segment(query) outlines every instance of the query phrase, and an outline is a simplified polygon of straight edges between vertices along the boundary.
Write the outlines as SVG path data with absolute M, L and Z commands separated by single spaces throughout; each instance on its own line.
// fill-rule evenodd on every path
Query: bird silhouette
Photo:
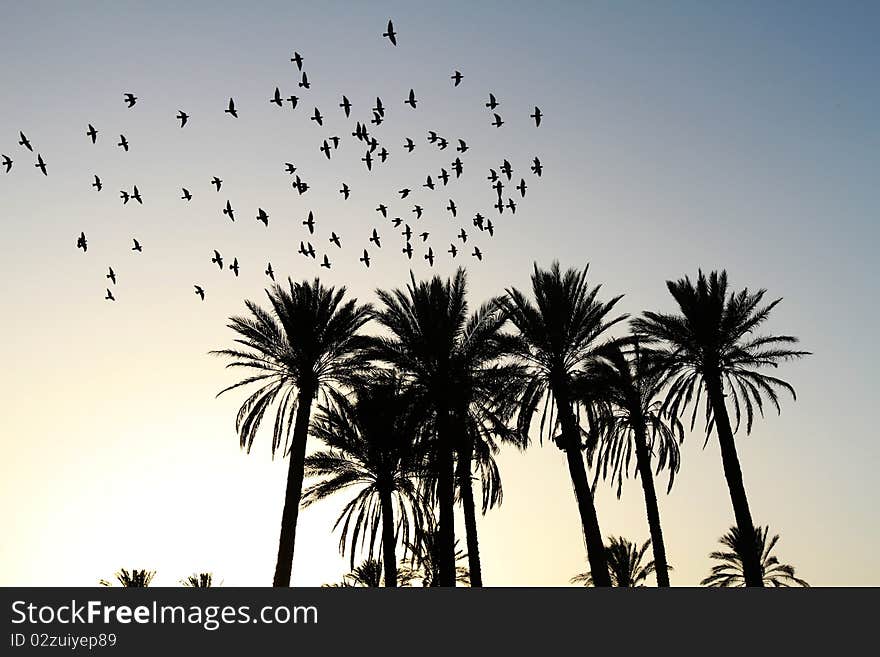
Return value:
M 504 123 L 500 116 L 496 113 L 495 112 L 493 122 L 490 124 L 497 128 L 500 128 L 503 124 Z
M 190 201 L 192 200 L 192 196 L 190 192 L 185 188 L 181 188 L 183 193 L 182 200 Z
M 13 160 L 6 155 L 4 153 L 2 156 L 2 164 L 5 168 L 5 173 L 9 173 L 11 170 L 13 164 Z
M 463 170 L 463 163 L 460 158 L 457 157 L 452 163 L 451 166 L 456 175 L 456 179 L 462 176 Z
M 426 242 L 429 236 L 429 232 L 425 231 L 427 232 L 421 232 L 419 236 L 421 237 L 423 242 Z
M 124 101 L 127 105 L 129 109 L 133 107 L 136 103 L 137 97 L 130 93 L 124 93 Z
M 373 112 L 384 118 L 385 114 L 385 110 L 382 102 L 380 97 L 376 97 L 376 105 L 373 109 Z
M 90 185 L 93 187 L 99 192 L 101 191 L 103 186 L 100 179 L 98 175 L 94 175 L 94 182 Z
M 258 208 L 258 215 L 256 216 L 256 220 L 263 223 L 268 228 L 268 222 L 269 216 L 262 208 Z
M 539 127 L 541 122 L 542 116 L 541 110 L 535 105 L 534 113 L 529 116 L 534 119 L 536 127 Z
M 344 94 L 342 97 L 342 101 L 339 106 L 339 107 L 343 109 L 345 114 L 346 118 L 350 118 L 351 104 L 348 98 Z
M 504 184 L 500 181 L 502 180 L 497 180 L 493 186 L 492 186 L 495 190 L 498 196 L 500 197 L 502 192 L 504 188 Z
M 95 144 L 96 142 L 98 132 L 92 124 L 88 124 L 88 130 L 86 133 L 87 136 L 91 138 L 92 143 Z
M 288 174 L 293 175 L 297 169 L 298 168 L 291 163 L 285 163 L 285 170 Z
M 484 231 L 484 217 L 478 212 L 473 219 L 473 225 L 477 227 L 480 231 Z
M 511 164 L 506 158 L 500 168 L 501 172 L 506 176 L 508 180 L 511 180 L 513 170 Z
M 377 247 L 377 248 L 381 248 L 380 237 L 377 232 L 375 228 L 373 228 L 372 231 L 372 235 L 369 239 L 369 241 L 375 243 Z
M 295 51 L 293 56 L 290 61 L 295 62 L 299 71 L 302 71 L 303 59 L 299 53 Z
M 535 157 L 531 166 L 531 170 L 536 176 L 541 177 L 543 169 L 542 165 L 538 157 Z
M 493 207 L 494 207 L 498 210 L 499 214 L 503 214 L 503 212 L 504 204 L 500 194 L 496 203 Z
M 322 267 L 329 269 L 331 268 L 331 265 L 327 255 L 328 254 L 324 254 L 323 258 L 323 262 L 319 265 Z
M 467 151 L 469 147 L 468 146 L 464 140 L 459 138 L 458 141 L 458 147 L 456 148 L 457 152 L 464 154 Z
M 462 78 L 463 80 L 463 76 L 459 71 L 455 70 L 453 76 L 452 74 L 451 78 L 454 82 L 454 86 L 456 87 L 460 85 Z
M 126 152 L 130 151 L 129 150 L 129 145 L 127 140 L 124 135 L 120 134 L 120 140 L 117 146 L 121 147 Z
M 275 280 L 274 273 L 274 271 L 272 267 L 271 262 L 267 262 L 267 267 L 264 272 L 273 282 Z
M 216 191 L 219 192 L 223 181 L 217 177 L 215 176 L 214 176 L 211 181 L 211 185 L 212 184 L 216 187 Z
M 376 209 L 376 211 L 380 212 L 383 216 L 383 217 L 387 218 L 387 208 L 384 204 L 380 204 Z
M 307 257 L 308 257 L 310 253 L 309 251 L 306 247 L 303 241 L 300 241 L 299 253 Z
M 309 89 L 310 85 L 307 74 L 306 72 L 302 72 L 302 75 L 301 80 L 298 84 L 299 88 Z
M 427 138 L 429 143 L 435 143 L 439 140 L 439 136 L 437 132 L 432 130 L 428 132 L 428 138 Z
M 47 171 L 46 164 L 41 156 L 38 152 L 38 162 L 33 166 L 40 169 L 44 176 L 48 176 Z
M 388 20 L 387 31 L 383 33 L 382 37 L 387 37 L 392 44 L 392 45 L 397 46 L 396 35 L 397 35 L 394 30 L 392 20 Z
M 83 252 L 86 252 L 88 246 L 86 237 L 83 231 L 77 239 L 76 247 L 83 250 Z
M 426 182 L 423 186 L 429 189 L 434 190 L 435 188 L 434 184 L 430 175 L 428 175 L 426 181 Z
M 112 267 L 108 267 L 109 271 L 105 278 L 109 279 L 115 285 L 117 281 L 116 280 L 116 276 L 114 271 Z
M 328 160 L 331 158 L 330 152 L 331 150 L 329 145 L 326 139 L 324 139 L 322 145 L 319 150 L 323 152 Z
M 415 146 L 415 144 L 411 138 L 406 138 L 406 140 L 404 144 L 404 148 L 410 153 L 414 150 Z
M 385 163 L 389 155 L 388 151 L 384 146 L 379 153 L 380 162 Z
M 383 121 L 383 115 L 377 112 L 372 113 L 374 114 L 373 118 L 371 119 L 371 123 L 377 126 L 381 124 Z
M 482 261 L 482 253 L 479 248 L 475 246 L 472 255 L 478 259 L 478 260 Z
M 439 175 L 438 173 L 438 179 L 440 179 L 443 183 L 445 187 L 448 183 L 449 179 L 449 175 L 447 171 L 441 167 L 441 171 Z
M 319 111 L 317 107 L 315 107 L 314 110 L 313 116 L 309 118 L 314 121 L 320 126 L 324 125 L 323 124 L 323 118 Z
M 195 294 L 200 297 L 200 298 L 203 302 L 205 299 L 205 293 L 203 288 L 198 285 L 194 285 Z
M 229 200 L 226 201 L 226 206 L 223 210 L 223 214 L 227 215 L 234 223 L 234 211 Z
M 394 217 L 396 218 L 392 219 L 392 223 L 395 228 L 399 227 L 403 220 L 399 217 Z
M 413 250 L 412 246 L 410 242 L 407 242 L 405 246 L 402 250 L 403 253 L 407 255 L 408 259 L 412 259 Z
M 429 247 L 428 251 L 425 255 L 424 258 L 429 261 L 429 266 L 433 267 L 434 261 L 434 256 L 433 251 L 431 247 Z
M 405 198 L 410 194 L 411 190 L 407 188 L 403 188 L 405 189 L 399 190 L 399 194 L 401 195 L 401 199 Z
M 411 240 L 412 232 L 410 227 L 407 223 L 405 226 L 405 230 L 401 233 L 405 238 L 407 242 Z
M 490 93 L 488 102 L 485 103 L 485 107 L 491 110 L 493 110 L 501 104 L 495 98 L 494 94 Z
M 233 271 L 236 277 L 240 276 L 239 275 L 239 265 L 237 259 L 238 258 L 234 258 L 233 262 L 230 266 L 229 264 L 229 269 Z
M 368 269 L 370 265 L 370 260 L 369 255 L 366 249 L 363 250 L 363 254 L 359 259 L 359 261 L 363 262 Z
M 446 208 L 446 209 L 451 212 L 452 216 L 456 217 L 457 213 L 457 209 L 455 204 L 453 200 L 451 198 Z
M 489 172 L 489 176 L 486 178 L 491 182 L 495 182 L 498 180 L 498 176 L 497 172 L 493 169 L 490 168 Z
M 463 241 L 461 242 L 466 243 L 467 239 L 467 234 L 464 228 L 461 228 L 458 237 Z
M 224 112 L 230 114 L 233 118 L 238 118 L 238 114 L 234 102 L 234 98 L 230 97 L 227 109 L 224 110 Z
M 276 86 L 273 97 L 271 98 L 269 102 L 275 104 L 280 108 L 282 107 L 283 101 L 281 96 L 280 89 Z
M 123 204 L 127 204 L 130 198 L 130 196 L 129 192 L 125 190 L 121 190 L 120 193 L 120 197 L 123 201 Z
M 115 301 L 115 298 L 113 294 L 110 290 L 111 289 L 107 288 L 106 293 L 105 300 L 114 301 Z
M 410 105 L 414 109 L 415 109 L 418 101 L 417 100 L 414 93 L 414 91 L 411 87 L 408 97 L 403 103 Z
M 414 205 L 414 207 L 412 211 L 416 214 L 416 218 L 419 219 L 421 218 L 423 210 L 421 206 L 417 205 Z
M 526 192 L 527 186 L 524 179 L 522 177 L 521 180 L 519 184 L 517 185 L 515 189 L 517 189 L 520 193 L 522 198 L 523 197 L 524 198 Z
M 307 246 L 306 252 L 312 259 L 316 259 L 316 254 L 312 244 L 310 242 L 306 242 Z
M 349 186 L 345 183 L 343 183 L 342 187 L 339 191 L 339 193 L 343 195 L 344 199 L 345 200 L 349 200 L 350 190 Z
M 306 182 L 302 181 L 297 174 L 295 181 L 293 185 L 297 190 L 300 195 L 301 195 L 307 192 L 309 188 L 309 186 Z
M 295 109 L 297 106 L 299 98 L 293 94 L 286 99 L 286 102 L 289 102 L 291 105 L 291 109 Z
M 137 186 L 133 186 L 133 193 L 132 191 L 131 198 L 132 198 L 138 202 L 139 204 L 143 204 L 143 202 L 139 191 Z
M 516 209 L 516 205 L 513 199 L 508 197 L 508 201 L 507 206 L 511 211 L 511 213 L 515 214 Z
M 454 259 L 456 256 L 458 251 L 455 245 L 451 243 L 449 248 L 448 251 Z
M 341 248 L 341 244 L 339 236 L 334 232 L 331 232 L 331 236 L 329 239 L 330 242 L 334 244 L 339 248 Z
M 19 145 L 23 146 L 29 150 L 29 151 L 33 152 L 33 148 L 30 142 L 23 132 L 20 131 L 20 139 L 18 143 Z
M 490 237 L 494 235 L 494 228 L 491 219 L 488 219 L 486 225 L 486 231 L 489 233 Z
M 132 251 L 138 252 L 142 252 L 142 247 L 138 240 L 135 238 L 133 238 L 133 244 Z
M 186 124 L 190 116 L 182 110 L 179 110 L 176 117 L 181 123 L 180 127 L 183 128 Z
M 214 254 L 212 258 L 211 257 L 211 262 L 217 264 L 219 269 L 222 271 L 223 269 L 223 259 L 220 253 L 216 250 L 214 250 Z
M 341 139 L 337 136 L 332 136 L 329 138 L 332 144 L 334 149 L 338 149 L 339 144 Z
M 361 158 L 361 161 L 365 162 L 367 170 L 371 172 L 373 159 L 369 150 L 368 150 L 363 158 Z
M 310 209 L 307 219 L 302 222 L 302 224 L 308 227 L 310 234 L 314 234 L 314 226 L 315 222 L 313 213 Z
M 441 150 L 445 150 L 448 146 L 448 142 L 445 138 L 441 137 L 440 137 L 437 143 L 438 149 Z

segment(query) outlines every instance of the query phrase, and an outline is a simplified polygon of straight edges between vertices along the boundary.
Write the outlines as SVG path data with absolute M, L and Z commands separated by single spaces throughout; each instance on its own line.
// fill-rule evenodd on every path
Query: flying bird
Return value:
M 338 149 L 339 144 L 341 139 L 337 136 L 332 136 L 329 138 L 333 145 L 333 149 Z
M 19 145 L 23 146 L 29 150 L 29 151 L 34 152 L 31 144 L 27 137 L 20 130 L 20 136 Z
M 343 109 L 345 114 L 346 118 L 350 118 L 351 104 L 348 98 L 344 94 L 342 97 L 342 103 L 338 106 Z
M 376 97 L 376 105 L 373 109 L 373 112 L 384 118 L 385 110 L 382 102 L 380 97 Z
M 513 170 L 511 164 L 506 158 L 500 168 L 501 172 L 506 176 L 508 180 L 511 180 Z
M 306 72 L 302 72 L 302 76 L 301 81 L 297 85 L 301 88 L 309 89 L 310 88 L 310 84 L 308 80 L 307 74 Z
M 188 120 L 189 116 L 188 114 L 181 110 L 179 110 L 176 117 L 181 123 L 180 127 L 183 128 L 186 124 Z
M 127 204 L 130 198 L 130 194 L 125 190 L 121 190 L 120 193 L 120 197 L 123 201 L 123 204 Z
M 435 143 L 438 141 L 439 137 L 438 133 L 432 130 L 428 132 L 428 142 L 431 143 Z
M 484 218 L 480 213 L 477 213 L 474 218 L 473 221 L 474 226 L 477 226 L 481 231 L 484 230 L 484 224 L 483 226 Z
M 404 148 L 410 153 L 414 150 L 415 146 L 414 141 L 410 138 L 406 138 L 406 140 L 404 144 Z
M 412 212 L 416 213 L 417 219 L 420 219 L 422 215 L 423 210 L 421 206 L 417 205 L 414 205 Z
M 410 259 L 412 258 L 413 249 L 411 243 L 407 242 L 405 247 L 401 251 L 406 254 L 409 260 Z
M 101 191 L 103 186 L 100 179 L 98 175 L 94 175 L 94 181 L 91 186 L 95 188 L 96 190 L 100 192 Z
M 47 176 L 46 164 L 40 154 L 38 154 L 38 162 L 33 166 L 40 169 L 44 176 Z
M 217 193 L 218 192 L 219 192 L 223 181 L 217 177 L 215 176 L 211 179 L 211 184 L 215 185 Z
M 402 199 L 407 197 L 411 191 L 411 190 L 407 188 L 403 188 L 405 189 L 399 190 L 399 194 L 400 194 Z
M 106 292 L 105 300 L 114 301 L 115 301 L 115 298 L 109 288 L 108 289 L 107 287 Z
M 88 130 L 86 133 L 87 136 L 91 138 L 92 143 L 95 144 L 96 142 L 98 131 L 94 128 L 92 124 L 88 124 Z
M 363 252 L 363 256 L 359 258 L 359 261 L 363 262 L 368 269 L 370 265 L 370 260 L 369 255 L 366 249 L 364 249 Z
M 126 152 L 130 151 L 129 150 L 129 145 L 124 135 L 120 135 L 120 142 L 116 145 L 122 148 Z
M 490 236 L 490 237 L 494 235 L 494 227 L 491 221 L 491 219 L 488 219 L 486 225 L 486 229 Z
M 323 259 L 323 261 L 320 266 L 328 269 L 332 268 L 329 260 L 327 254 L 324 254 Z
M 457 157 L 455 161 L 453 161 L 451 165 L 456 175 L 456 178 L 458 178 L 462 175 L 463 171 L 463 163 L 460 158 Z
M 511 213 L 515 214 L 516 209 L 516 205 L 513 199 L 512 198 L 508 198 L 508 202 L 507 206 L 511 211 Z
M 76 246 L 79 250 L 81 248 L 85 253 L 87 250 L 87 240 L 83 231 L 77 239 Z
M 2 156 L 2 164 L 5 168 L 5 173 L 9 173 L 11 170 L 13 164 L 13 160 L 6 155 L 4 153 Z
M 203 302 L 205 299 L 205 293 L 203 288 L 198 285 L 194 285 L 195 294 L 200 297 L 200 298 Z
M 238 258 L 234 258 L 233 264 L 229 265 L 229 269 L 233 271 L 236 277 L 240 276 L 239 275 L 239 265 L 237 259 Z
M 493 122 L 490 124 L 497 128 L 500 128 L 503 124 L 504 123 L 501 118 L 497 113 L 495 113 Z
M 290 61 L 295 62 L 299 71 L 302 71 L 303 58 L 299 53 L 295 51 L 293 56 Z
M 438 173 L 438 177 L 443 183 L 445 187 L 448 183 L 449 179 L 449 175 L 447 171 L 441 167 L 441 171 L 439 175 Z
M 451 212 L 451 213 L 454 218 L 457 214 L 457 209 L 455 204 L 453 200 L 451 199 L 450 199 L 446 209 Z
M 373 159 L 372 158 L 370 151 L 368 150 L 363 158 L 360 159 L 365 162 L 367 170 L 371 171 Z
M 331 232 L 331 236 L 329 239 L 330 242 L 334 244 L 339 248 L 341 248 L 341 244 L 339 236 L 334 232 Z
M 450 253 L 453 258 L 455 258 L 457 254 L 457 249 L 456 247 L 452 242 L 448 251 Z
M 485 105 L 488 109 L 493 110 L 501 104 L 495 98 L 494 94 L 490 93 L 489 96 L 489 101 Z
M 379 156 L 380 162 L 385 163 L 389 155 L 389 153 L 385 147 L 383 147 L 379 152 Z
M 454 82 L 455 87 L 459 86 L 460 83 L 463 78 L 463 76 L 460 72 L 456 70 L 452 76 L 451 77 L 451 78 Z
M 401 232 L 401 233 L 405 238 L 407 242 L 411 240 L 412 232 L 410 226 L 406 223 L 405 230 Z
M 434 190 L 435 188 L 434 184 L 430 175 L 428 175 L 426 181 L 426 182 L 423 186 L 429 189 Z
M 439 150 L 445 150 L 448 146 L 448 142 L 445 138 L 441 137 L 438 141 L 438 146 Z
M 309 189 L 309 185 L 305 182 L 301 180 L 297 174 L 295 182 L 294 181 L 293 185 L 297 190 L 300 195 L 304 194 Z
M 458 147 L 456 148 L 457 152 L 464 154 L 469 148 L 466 143 L 463 139 L 458 139 Z
M 311 120 L 316 121 L 319 126 L 323 126 L 323 118 L 319 111 L 317 107 L 315 107 L 313 117 L 312 115 Z
M 396 228 L 402 223 L 402 219 L 399 217 L 395 217 L 392 221 L 393 226 Z
M 391 43 L 395 46 L 397 46 L 396 36 L 396 32 L 394 30 L 392 20 L 388 20 L 387 31 L 383 33 L 382 37 L 387 37 Z
M 269 262 L 265 271 L 263 272 L 273 281 L 275 280 L 274 273 L 274 271 L 272 267 L 271 262 Z
M 139 191 L 137 186 L 135 185 L 133 188 L 133 193 L 132 191 L 131 198 L 132 198 L 138 202 L 139 204 L 143 204 L 143 202 Z
M 286 101 L 291 103 L 291 109 L 295 109 L 297 107 L 298 101 L 299 100 L 297 96 L 293 95 L 292 95 L 286 99 Z
M 280 108 L 282 107 L 283 101 L 281 97 L 280 89 L 276 86 L 273 97 L 271 98 L 269 102 L 275 104 Z
M 233 98 L 230 97 L 228 107 L 224 112 L 230 114 L 233 118 L 238 118 L 238 114 L 236 109 Z
M 134 238 L 133 239 L 133 244 L 132 251 L 138 252 L 142 252 L 142 247 L 138 240 Z
M 383 217 L 387 218 L 387 208 L 384 204 L 380 204 L 376 209 L 376 211 L 380 212 L 383 216 Z
M 424 258 L 428 261 L 430 266 L 433 267 L 434 261 L 434 256 L 433 251 L 431 247 L 429 247 L 427 254 L 425 254 Z
M 418 235 L 422 238 L 423 242 L 427 241 L 427 240 L 429 236 L 429 232 L 425 231 L 427 232 L 423 232 Z
M 328 160 L 331 158 L 330 152 L 331 150 L 329 145 L 326 139 L 324 139 L 322 146 L 318 149 L 323 152 Z
M 258 215 L 256 216 L 256 220 L 263 223 L 268 228 L 268 223 L 269 215 L 262 208 L 258 208 Z
M 461 228 L 458 237 L 463 241 L 461 242 L 466 243 L 467 239 L 467 234 L 464 228 Z
M 539 127 L 541 122 L 542 116 L 541 110 L 535 105 L 535 112 L 529 116 L 534 119 L 536 127 Z
M 181 188 L 183 193 L 182 200 L 191 201 L 192 197 L 191 193 L 185 188 Z
M 124 102 L 127 104 L 128 108 L 132 108 L 136 103 L 137 97 L 130 93 L 124 93 Z
M 302 222 L 302 225 L 307 226 L 310 234 L 314 234 L 314 226 L 315 222 L 313 213 L 310 209 L 307 219 Z
M 414 109 L 415 109 L 418 101 L 417 100 L 414 93 L 414 91 L 411 87 L 408 97 L 403 103 L 410 105 Z
M 114 271 L 112 267 L 109 267 L 109 272 L 106 276 L 107 279 L 111 280 L 111 282 L 115 285 L 117 281 L 116 280 L 116 276 Z
M 291 163 L 285 163 L 285 169 L 288 174 L 293 175 L 297 169 L 298 168 Z
M 344 196 L 344 200 L 348 200 L 350 194 L 350 190 L 349 186 L 345 183 L 343 183 L 343 187 L 338 192 Z
M 232 208 L 229 200 L 227 200 L 226 205 L 226 206 L 223 210 L 223 214 L 227 215 L 234 223 L 234 212 L 233 208 Z
M 536 176 L 541 177 L 543 169 L 542 165 L 538 157 L 535 157 L 531 166 L 531 170 Z
M 498 180 L 498 176 L 497 172 L 493 169 L 490 168 L 489 172 L 489 176 L 486 178 L 491 182 L 495 182 Z
M 516 187 L 516 188 L 520 193 L 522 198 L 523 197 L 524 197 L 526 192 L 527 186 L 524 179 L 523 180 L 522 177 L 520 182 Z
M 479 248 L 475 246 L 472 255 L 478 259 L 478 260 L 482 261 L 482 254 Z
M 369 239 L 369 241 L 375 243 L 377 247 L 377 248 L 381 248 L 380 237 L 377 232 L 375 228 L 373 228 L 372 231 L 372 235 Z
M 381 124 L 383 121 L 383 115 L 377 112 L 372 113 L 374 114 L 373 118 L 371 119 L 371 123 L 377 126 Z

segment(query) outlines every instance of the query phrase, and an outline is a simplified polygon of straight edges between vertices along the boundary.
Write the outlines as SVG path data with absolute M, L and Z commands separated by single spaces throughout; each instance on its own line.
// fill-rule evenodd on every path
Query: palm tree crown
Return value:
M 700 583 L 704 586 L 726 588 L 729 587 L 742 587 L 746 585 L 743 570 L 743 555 L 747 553 L 748 548 L 745 544 L 738 528 L 734 526 L 718 540 L 727 550 L 711 552 L 710 557 L 720 562 L 712 567 L 711 574 Z M 770 555 L 780 538 L 777 533 L 767 542 L 769 526 L 757 527 L 755 534 L 756 542 L 753 550 L 760 555 L 761 570 L 764 584 L 776 587 L 790 587 L 795 586 L 810 587 L 806 581 L 797 577 L 793 566 L 780 563 L 777 557 Z
M 154 570 L 138 569 L 134 569 L 130 570 L 122 568 L 113 575 L 121 586 L 125 587 L 138 588 L 149 587 L 156 573 Z M 102 578 L 99 583 L 103 586 L 113 586 L 112 582 Z
M 648 578 L 655 570 L 655 564 L 653 560 L 643 563 L 645 555 L 651 543 L 650 539 L 646 540 L 641 547 L 625 538 L 611 536 L 606 551 L 613 587 L 644 587 Z M 581 583 L 585 586 L 594 586 L 593 579 L 591 573 L 583 573 L 572 578 L 571 583 Z

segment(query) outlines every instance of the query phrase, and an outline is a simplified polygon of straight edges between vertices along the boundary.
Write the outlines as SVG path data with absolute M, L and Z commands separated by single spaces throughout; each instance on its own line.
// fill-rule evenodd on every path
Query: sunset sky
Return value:
M 0 221 L 3 225 L 1 355 L 0 585 L 93 585 L 120 567 L 156 568 L 160 586 L 196 571 L 212 570 L 226 585 L 270 585 L 273 573 L 287 464 L 270 458 L 269 436 L 260 436 L 249 456 L 239 449 L 234 420 L 241 393 L 214 397 L 235 378 L 208 351 L 231 344 L 226 318 L 244 311 L 244 298 L 264 300 L 266 261 L 271 261 L 278 278 L 320 278 L 328 285 L 345 285 L 361 301 L 374 301 L 374 289 L 405 285 L 411 268 L 418 278 L 467 266 L 471 308 L 513 286 L 526 290 L 533 262 L 589 268 L 606 297 L 626 294 L 618 307 L 635 313 L 674 309 L 664 282 L 700 269 L 727 268 L 733 287 L 768 288 L 770 298 L 785 297 L 767 326 L 774 333 L 795 333 L 814 356 L 788 365 L 778 373 L 798 390 L 798 399 L 737 436 L 754 521 L 782 535 L 776 553 L 812 585 L 880 585 L 877 465 L 880 461 L 874 410 L 880 368 L 877 345 L 878 189 L 880 189 L 880 5 L 871 2 L 0 2 L 0 151 L 15 161 L 8 176 L 0 171 Z M 565 585 L 588 565 L 563 453 L 538 441 L 527 452 L 502 451 L 504 503 L 479 521 L 486 585 Z M 659 497 L 673 585 L 695 585 L 708 574 L 717 539 L 734 521 L 715 438 L 704 449 L 700 427 L 685 439 L 681 469 L 671 494 Z M 336 580 L 348 569 L 329 530 L 346 496 L 313 506 L 301 513 L 293 584 L 318 585 Z M 603 533 L 643 541 L 649 536 L 639 480 L 630 480 L 619 502 L 610 486 L 600 484 L 596 502 Z M 367 174 L 352 132 L 380 96 L 388 110 L 382 126 L 369 126 L 391 156 Z M 417 232 L 429 231 L 437 262 L 432 270 L 422 257 L 426 245 L 414 237 L 412 262 L 402 254 L 403 236 L 373 209 L 382 201 Z M 507 158 L 515 169 L 504 198 L 516 196 L 516 214 L 492 209 L 493 193 L 485 176 Z M 462 178 L 432 192 L 421 187 L 426 175 L 449 169 L 458 137 L 469 145 Z M 334 266 L 328 271 L 295 252 L 303 239 L 309 239 Z M 241 277 L 210 261 L 214 249 L 241 262 Z M 292 161 L 311 190 L 300 196 L 282 167 Z M 277 85 L 283 96 L 300 96 L 297 109 L 279 109 L 268 101 Z M 302 54 L 312 89 L 299 89 L 293 51 Z M 463 225 L 470 237 L 454 261 L 445 251 Z M 495 223 L 492 239 L 470 225 L 477 210 Z M 123 205 L 118 191 L 138 185 L 144 204 Z M 118 276 L 115 304 L 103 300 L 111 265 Z M 317 149 L 332 134 L 343 138 L 330 161 Z M 491 91 L 505 123 L 499 130 L 484 105 Z M 451 140 L 444 152 L 426 142 L 428 129 Z M 380 35 L 393 17 L 400 44 L 396 48 Z M 311 238 L 301 223 L 311 209 L 317 225 Z M 402 103 L 411 87 L 421 102 L 414 111 Z M 338 106 L 344 93 L 354 104 L 348 121 Z M 546 169 L 537 179 L 527 168 L 537 155 Z M 234 224 L 220 213 L 228 198 L 237 211 Z M 21 129 L 33 143 L 34 154 L 16 144 Z M 38 151 L 48 164 L 48 178 L 33 167 Z M 529 116 L 536 104 L 546 116 L 538 129 Z M 367 242 L 374 226 L 384 239 L 378 250 Z M 525 177 L 529 189 L 522 200 L 512 186 Z M 84 135 L 89 122 L 100 131 L 95 145 Z M 325 117 L 323 128 L 308 119 L 316 106 Z M 75 247 L 83 230 L 90 241 L 86 254 Z M 341 250 L 327 242 L 331 229 L 343 238 Z M 182 130 L 175 113 L 184 109 L 192 117 Z M 255 220 L 258 207 L 270 215 L 268 228 Z M 222 112 L 234 96 L 240 118 Z M 336 192 L 345 181 L 353 191 L 347 202 Z M 444 208 L 451 197 L 460 210 L 456 220 Z M 411 156 L 401 148 L 406 136 L 417 144 Z M 123 105 L 123 93 L 139 97 L 133 109 Z M 127 154 L 115 145 L 123 133 L 131 145 Z M 455 89 L 449 76 L 458 69 L 465 79 Z M 143 243 L 143 254 L 130 251 L 132 237 Z M 204 304 L 193 293 L 197 283 L 207 291 Z M 400 200 L 397 190 L 410 187 L 414 198 Z M 469 254 L 476 244 L 485 255 L 480 263 Z M 224 181 L 219 193 L 209 184 L 213 175 Z M 193 194 L 191 203 L 180 200 L 182 186 Z M 357 261 L 370 248 L 372 267 Z

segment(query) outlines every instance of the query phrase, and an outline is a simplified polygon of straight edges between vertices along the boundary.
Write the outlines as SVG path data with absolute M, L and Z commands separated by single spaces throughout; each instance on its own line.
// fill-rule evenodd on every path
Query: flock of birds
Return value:
M 494 209 L 501 215 L 506 210 L 515 214 L 517 206 L 514 193 L 504 200 L 505 180 L 523 199 L 528 188 L 524 176 L 513 186 L 514 170 L 509 160 L 505 159 L 497 168 L 490 168 L 487 180 L 495 195 Z M 428 230 L 416 233 L 403 218 L 390 216 L 388 205 L 381 203 L 374 209 L 396 229 L 405 226 L 400 232 L 406 241 L 401 253 L 411 260 L 415 251 L 412 242 L 427 246 L 423 257 L 432 268 L 436 258 Z M 389 159 L 390 151 L 371 133 L 367 122 L 358 121 L 352 136 L 366 148 L 361 160 L 369 173 Z M 465 140 L 457 137 L 455 149 L 456 157 L 448 169 L 442 167 L 438 174 L 427 176 L 422 187 L 432 191 L 461 177 L 464 171 L 464 163 L 461 158 L 470 148 Z M 317 252 L 311 241 L 315 233 L 315 216 L 312 210 L 302 224 L 308 232 L 308 237 L 300 241 L 298 254 L 317 261 Z M 382 249 L 382 238 L 375 226 L 358 260 L 368 269 L 372 260 L 369 249 Z M 222 271 L 227 268 L 237 277 L 241 268 L 236 256 L 229 263 L 216 248 L 210 261 Z M 301 195 L 309 191 L 309 184 L 297 173 L 298 167 L 288 162 L 284 164 L 285 172 L 294 177 L 292 187 Z M 502 103 L 490 92 L 485 105 L 492 117 L 490 125 L 500 129 L 505 122 L 496 110 Z M 493 237 L 495 229 L 492 220 L 477 211 L 472 221 L 474 228 Z M 307 90 L 311 87 L 300 52 L 295 52 L 291 59 L 300 75 L 299 88 Z M 301 99 L 294 94 L 285 99 L 277 86 L 268 102 L 281 108 L 288 102 L 294 110 Z M 342 140 L 338 135 L 323 140 L 319 149 L 329 161 Z M 445 251 L 455 259 L 468 240 L 467 230 L 462 226 L 454 239 L 461 241 L 461 248 L 453 241 Z M 442 151 L 450 147 L 450 141 L 431 129 L 427 135 L 427 143 Z M 369 123 L 378 127 L 384 122 L 386 109 L 378 96 Z M 122 204 L 145 202 L 137 187 L 130 190 L 120 190 Z M 108 266 L 106 300 L 115 301 L 116 272 Z M 397 34 L 390 19 L 383 35 L 393 46 L 397 46 Z M 339 106 L 347 119 L 351 118 L 352 102 L 343 94 Z M 543 166 L 536 155 L 529 166 L 530 173 L 537 177 L 542 176 Z M 12 171 L 14 162 L 7 154 L 0 154 L 0 164 L 7 174 Z M 87 253 L 89 243 L 84 231 L 76 238 L 76 248 Z M 403 103 L 415 111 L 419 101 L 411 88 Z M 48 166 L 41 153 L 37 153 L 36 167 L 44 176 L 48 176 Z M 221 213 L 234 223 L 236 211 L 228 199 Z M 230 98 L 224 113 L 235 119 L 239 117 L 234 98 Z M 136 107 L 138 97 L 132 93 L 125 93 L 122 100 L 129 109 Z M 20 131 L 18 145 L 33 153 L 34 148 L 26 135 Z M 99 132 L 91 123 L 84 135 L 96 145 Z M 268 228 L 269 215 L 263 208 L 259 208 L 255 219 Z M 328 242 L 338 249 L 342 249 L 342 237 L 332 230 Z M 181 109 L 176 115 L 180 128 L 186 128 L 190 116 Z M 458 207 L 451 197 L 445 208 L 454 220 L 458 215 Z M 538 128 L 544 115 L 536 105 L 530 117 Z M 309 119 L 322 127 L 324 118 L 316 106 Z M 411 154 L 417 145 L 412 138 L 406 137 L 402 149 Z M 417 221 L 426 209 L 415 203 L 410 211 Z M 330 270 L 332 265 L 329 254 L 324 252 L 319 266 Z M 450 79 L 457 88 L 465 77 L 456 69 Z M 129 143 L 125 136 L 120 134 L 117 146 L 128 153 Z M 224 181 L 215 176 L 209 182 L 219 194 Z M 194 195 L 186 188 L 181 188 L 181 201 L 190 202 Z M 342 183 L 339 193 L 347 201 L 351 193 L 348 184 Z M 201 300 L 205 301 L 205 288 L 195 283 L 194 292 Z M 100 193 L 104 186 L 99 176 L 94 174 L 93 188 Z M 402 201 L 411 195 L 412 189 L 403 187 L 397 193 Z M 144 249 L 136 238 L 132 238 L 132 252 L 141 253 Z M 483 254 L 478 246 L 473 246 L 471 256 L 482 262 Z M 272 280 L 276 280 L 273 268 L 270 261 L 263 273 Z

